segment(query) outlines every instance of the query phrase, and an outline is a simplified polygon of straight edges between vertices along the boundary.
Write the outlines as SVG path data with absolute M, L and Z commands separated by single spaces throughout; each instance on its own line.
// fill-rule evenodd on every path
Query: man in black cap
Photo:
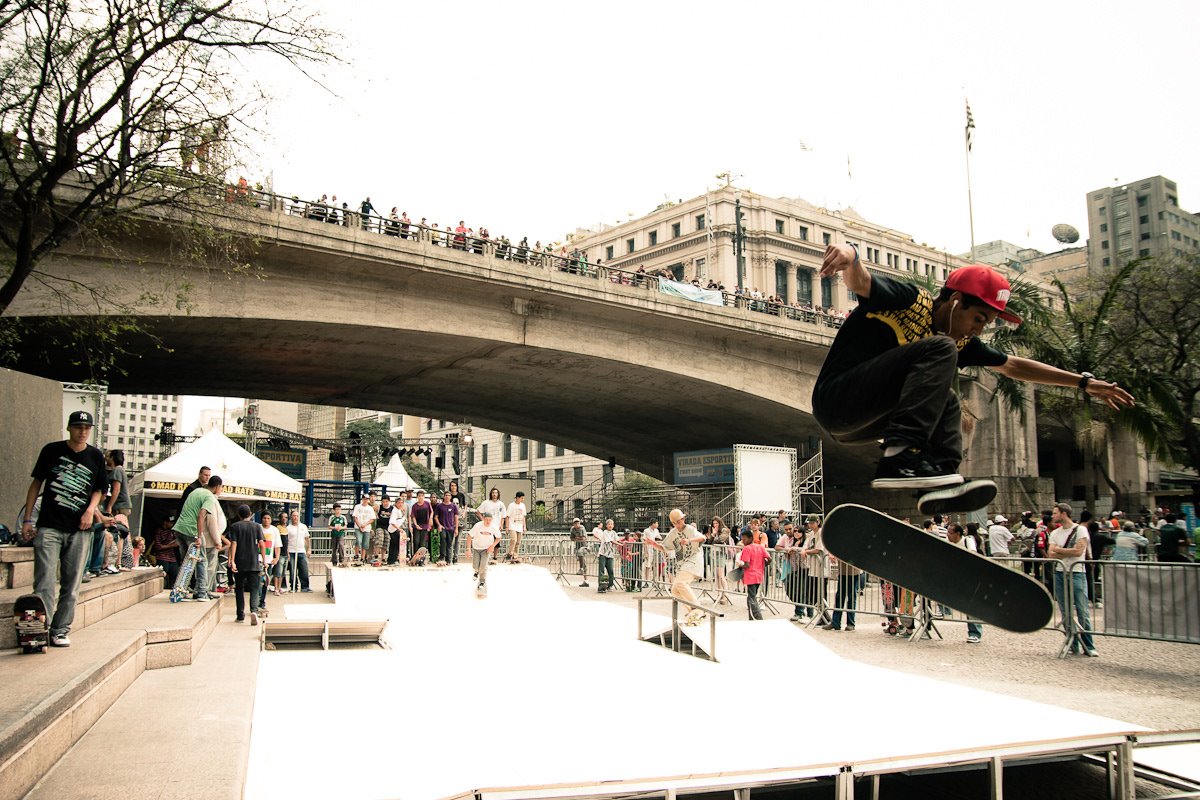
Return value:
M 33 510 L 38 494 L 42 494 L 40 511 L 36 519 L 29 513 L 23 513 L 21 524 L 22 541 L 33 544 L 35 555 L 34 589 L 42 600 L 51 619 L 49 629 L 51 646 L 63 647 L 71 645 L 68 634 L 73 620 L 78 590 L 91 542 L 91 525 L 100 518 L 97 510 L 107 484 L 105 460 L 102 451 L 87 443 L 94 424 L 93 415 L 86 411 L 75 411 L 68 417 L 68 439 L 49 443 L 43 447 L 34 466 L 24 508 Z M 55 589 L 56 579 L 60 583 L 57 595 Z

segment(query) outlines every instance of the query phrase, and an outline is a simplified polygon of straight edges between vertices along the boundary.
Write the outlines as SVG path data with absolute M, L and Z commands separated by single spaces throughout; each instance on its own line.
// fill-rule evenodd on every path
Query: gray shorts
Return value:
M 357 544 L 360 550 L 365 550 L 369 547 L 371 533 L 368 531 L 356 530 L 355 534 L 356 536 Z

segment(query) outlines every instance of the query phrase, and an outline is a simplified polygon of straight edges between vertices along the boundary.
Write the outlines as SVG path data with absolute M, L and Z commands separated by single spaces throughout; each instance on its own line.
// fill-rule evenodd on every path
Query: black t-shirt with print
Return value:
M 916 285 L 873 274 L 870 296 L 859 299 L 858 305 L 843 323 L 824 362 L 818 383 L 842 374 L 893 348 L 935 335 L 933 324 L 933 297 L 928 291 Z M 1007 356 L 972 336 L 958 340 L 959 367 L 978 366 L 1001 366 L 1007 361 Z
M 31 474 L 33 478 L 43 481 L 43 491 L 37 527 L 47 527 L 65 531 L 78 531 L 83 511 L 87 508 L 94 492 L 104 492 L 107 487 L 107 470 L 102 452 L 90 444 L 78 453 L 72 450 L 65 440 L 46 444 L 42 449 Z
M 376 528 L 387 530 L 390 523 L 390 518 L 395 506 L 390 504 L 385 508 L 381 503 L 376 509 L 377 517 Z

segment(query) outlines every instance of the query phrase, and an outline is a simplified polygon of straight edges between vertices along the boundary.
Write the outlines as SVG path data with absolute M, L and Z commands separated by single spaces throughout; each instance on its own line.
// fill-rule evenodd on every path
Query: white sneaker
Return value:
M 969 643 L 977 643 L 981 642 L 980 637 L 973 635 L 969 635 L 967 641 Z
M 69 647 L 71 643 L 68 634 L 64 632 L 65 633 L 58 633 L 50 635 L 50 645 L 56 647 Z

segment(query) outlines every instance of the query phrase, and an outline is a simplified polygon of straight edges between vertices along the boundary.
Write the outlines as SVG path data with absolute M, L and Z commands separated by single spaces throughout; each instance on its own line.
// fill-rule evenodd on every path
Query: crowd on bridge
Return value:
M 591 262 L 586 251 L 557 242 L 543 244 L 540 239 L 530 245 L 528 235 L 515 242 L 505 235 L 493 236 L 487 227 L 473 228 L 460 219 L 457 225 L 444 227 L 423 217 L 415 220 L 396 205 L 384 216 L 368 196 L 354 206 L 332 194 L 322 194 L 317 200 L 303 201 L 297 194 L 287 198 L 268 193 L 259 182 L 253 187 L 242 177 L 226 189 L 227 201 L 263 208 L 275 208 L 288 215 L 345 227 L 355 227 L 400 239 L 429 241 L 432 245 L 474 254 L 491 253 L 496 259 L 521 263 L 577 275 L 608 278 L 613 283 L 640 287 L 654 285 L 662 279 L 721 293 L 723 305 L 834 327 L 838 327 L 850 312 L 813 304 L 810 300 L 799 299 L 791 303 L 776 295 L 766 295 L 757 288 L 740 286 L 730 291 L 721 282 L 711 279 L 704 284 L 700 277 L 687 278 L 666 268 L 647 272 L 644 264 L 635 269 L 605 267 L 602 258 Z

